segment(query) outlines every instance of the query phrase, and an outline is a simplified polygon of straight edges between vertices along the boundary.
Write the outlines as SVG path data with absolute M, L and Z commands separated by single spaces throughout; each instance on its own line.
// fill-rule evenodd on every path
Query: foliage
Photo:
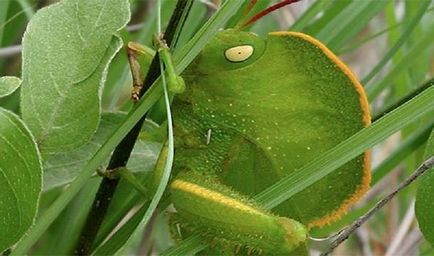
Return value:
M 100 180 L 92 177 L 97 169 L 104 169 L 112 150 L 146 112 L 162 126 L 149 121 L 143 126 L 127 168 L 134 173 L 130 181 L 122 180 L 112 198 L 108 213 L 96 238 L 93 249 L 102 254 L 114 254 L 124 245 L 123 251 L 149 253 L 150 248 L 156 252 L 171 255 L 195 254 L 210 245 L 195 234 L 168 250 L 174 243 L 169 234 L 166 216 L 163 212 L 170 202 L 164 194 L 159 206 L 159 210 L 149 222 L 143 219 L 155 191 L 143 191 L 138 184 L 147 184 L 165 138 L 165 113 L 159 106 L 163 91 L 157 81 L 135 106 L 128 100 L 131 86 L 127 58 L 121 49 L 124 43 L 133 39 L 152 48 L 151 38 L 156 31 L 157 18 L 152 1 L 127 0 L 64 0 L 42 8 L 46 1 L 22 0 L 17 1 L 5 0 L 0 3 L 0 162 L 0 252 L 11 247 L 13 254 L 69 254 L 74 247 Z M 425 146 L 434 123 L 434 87 L 425 80 L 433 77 L 433 6 L 430 0 L 410 1 L 376 0 L 362 1 L 318 0 L 311 4 L 302 1 L 257 21 L 250 30 L 262 36 L 271 31 L 292 30 L 304 32 L 320 40 L 349 63 L 365 86 L 375 120 L 373 125 L 358 132 L 255 196 L 255 201 L 267 209 L 271 209 L 324 177 L 369 148 L 373 148 L 373 188 L 368 197 L 355 209 L 339 221 L 325 227 L 311 230 L 310 236 L 328 236 L 356 219 L 381 197 L 388 183 L 391 188 L 432 155 L 433 139 Z M 410 245 L 410 235 L 419 234 L 417 225 L 399 225 L 415 197 L 415 188 L 404 190 L 387 209 L 376 214 L 364 228 L 370 240 L 362 242 L 368 250 L 388 246 L 387 253 L 392 254 L 401 246 L 405 253 L 432 253 L 433 233 L 433 208 L 430 196 L 433 192 L 433 175 L 429 172 L 417 186 L 416 215 L 426 241 Z M 174 65 L 178 73 L 184 71 L 220 28 L 234 26 L 243 16 L 245 7 L 249 1 L 227 0 L 216 10 L 212 1 L 195 1 L 173 52 Z M 176 2 L 168 0 L 162 2 L 162 24 L 167 24 Z M 10 54 L 12 44 L 22 44 L 22 68 L 18 67 L 21 56 Z M 361 250 L 353 237 L 341 252 Z M 424 91 L 403 104 L 399 101 L 423 86 Z M 276 1 L 260 1 L 255 12 Z M 391 107 L 395 110 L 377 120 L 376 116 Z M 394 236 L 398 227 L 404 235 Z M 141 229 L 135 228 L 142 221 Z M 145 231 L 146 221 L 150 228 Z

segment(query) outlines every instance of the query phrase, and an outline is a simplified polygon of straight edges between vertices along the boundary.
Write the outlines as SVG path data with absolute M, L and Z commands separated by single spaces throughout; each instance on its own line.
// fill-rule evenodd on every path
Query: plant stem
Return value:
M 426 90 L 427 89 L 434 85 L 434 79 L 431 79 L 425 83 L 421 86 L 417 88 L 412 91 L 407 95 L 402 98 L 395 103 L 387 107 L 383 110 L 379 111 L 381 112 L 377 114 L 372 118 L 373 123 L 379 119 L 392 111 L 410 100 Z
M 419 166 L 416 171 L 405 180 L 393 191 L 381 200 L 370 210 L 364 215 L 355 221 L 349 226 L 345 228 L 339 233 L 326 251 L 321 254 L 321 256 L 325 256 L 330 254 L 333 250 L 343 242 L 358 228 L 368 220 L 379 210 L 387 203 L 400 191 L 406 187 L 423 174 L 434 166 L 434 157 L 431 157 Z
M 89 255 L 94 241 L 106 214 L 114 193 L 119 182 L 119 178 L 113 179 L 104 177 L 97 192 L 91 208 L 78 240 L 74 253 L 76 255 Z M 127 163 L 143 124 L 146 118 L 145 114 L 141 119 L 126 136 L 115 149 L 108 166 L 106 170 L 111 170 L 122 167 L 125 167 Z M 179 0 L 167 28 L 164 38 L 168 46 L 171 46 L 171 43 L 176 41 L 180 31 L 179 26 L 183 25 L 191 6 L 192 1 L 186 0 Z M 140 98 L 144 94 L 159 76 L 160 71 L 159 57 L 157 53 L 151 64 L 148 72 L 144 81 L 144 85 L 140 93 Z

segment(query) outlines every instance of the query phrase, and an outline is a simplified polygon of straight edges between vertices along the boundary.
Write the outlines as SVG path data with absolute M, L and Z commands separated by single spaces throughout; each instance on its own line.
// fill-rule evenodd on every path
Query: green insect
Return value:
M 370 176 L 370 161 L 368 152 L 356 158 L 325 178 L 286 201 L 270 212 L 254 202 L 251 198 L 287 175 L 300 168 L 361 129 L 370 124 L 369 106 L 363 88 L 349 69 L 325 46 L 308 35 L 294 32 L 272 32 L 264 39 L 252 33 L 233 28 L 218 33 L 182 75 L 186 85 L 185 90 L 174 98 L 172 106 L 174 123 L 175 147 L 174 177 L 170 185 L 171 199 L 177 211 L 173 221 L 178 227 L 176 236 L 182 239 L 197 232 L 215 244 L 207 253 L 236 253 L 244 250 L 276 254 L 287 254 L 299 247 L 304 247 L 309 229 L 326 225 L 340 218 L 369 188 Z

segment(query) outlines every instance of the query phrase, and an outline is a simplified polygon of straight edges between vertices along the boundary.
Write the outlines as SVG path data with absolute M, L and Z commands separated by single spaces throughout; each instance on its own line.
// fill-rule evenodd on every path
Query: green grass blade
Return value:
M 112 236 L 109 241 L 102 246 L 97 249 L 92 255 L 112 255 L 121 248 L 124 243 L 125 245 L 126 238 L 130 238 L 132 233 L 136 230 L 142 230 L 141 228 L 137 228 L 146 212 L 149 207 L 149 203 L 145 203 L 129 220 L 129 221 Z
M 228 20 L 242 5 L 244 1 L 234 0 L 227 0 L 223 5 L 215 14 L 196 34 L 186 45 L 185 47 L 178 52 L 175 52 L 173 57 L 176 64 L 177 62 L 176 68 L 177 72 L 181 73 L 193 60 L 199 52 L 222 26 L 222 24 L 225 24 Z
M 302 31 L 307 25 L 310 22 L 314 19 L 316 15 L 325 9 L 331 4 L 333 3 L 332 1 L 328 0 L 318 0 L 313 4 L 304 12 L 300 18 L 298 18 L 296 22 L 291 26 L 290 30 L 293 31 Z
M 424 53 L 434 40 L 434 30 L 430 30 L 425 33 L 418 41 L 405 55 L 398 63 L 396 63 L 386 76 L 379 81 L 375 83 L 369 84 L 366 87 L 366 92 L 368 96 L 369 101 L 371 101 L 384 89 L 389 85 L 393 83 L 395 77 L 396 77 L 404 71 L 414 63 L 422 53 Z
M 121 206 L 118 202 L 118 207 L 109 209 L 108 216 L 107 214 L 103 223 L 92 247 L 92 251 L 101 246 L 101 245 L 109 236 L 116 227 L 120 224 L 123 219 L 134 206 L 144 204 L 147 200 L 143 198 L 141 194 L 137 193 L 131 193 L 126 192 L 124 197 L 125 199 Z M 113 199 L 116 200 L 116 198 Z
M 162 82 L 164 99 L 165 103 L 166 111 L 168 134 L 167 155 L 164 168 L 158 186 L 150 203 L 142 219 L 135 228 L 133 232 L 122 247 L 114 254 L 116 255 L 120 255 L 123 253 L 124 249 L 129 247 L 134 240 L 133 238 L 140 234 L 143 229 L 145 228 L 149 221 L 165 191 L 169 181 L 173 165 L 174 155 L 174 144 L 172 116 L 169 96 L 164 68 L 163 59 L 163 55 L 159 53 L 160 61 L 160 69 L 162 74 L 161 78 Z M 161 34 L 161 23 L 159 23 L 159 31 Z M 162 150 L 161 153 L 164 154 L 165 150 Z M 161 5 L 158 7 L 161 8 Z
M 199 236 L 195 235 L 196 236 L 191 236 L 186 239 L 181 241 L 178 245 L 169 249 L 162 253 L 162 256 L 170 256 L 189 255 L 194 255 L 209 246 L 201 242 L 201 240 Z
M 35 13 L 35 12 L 31 4 L 29 4 L 27 0 L 17 0 L 17 1 L 20 5 L 22 9 L 26 15 L 27 19 L 30 20 L 33 16 Z
M 2 2 L 2 7 L 0 10 L 0 46 L 2 46 L 4 29 L 8 15 L 7 16 L 10 2 L 10 0 L 6 0 Z
M 402 45 L 410 38 L 409 36 L 414 30 L 426 12 L 431 3 L 431 0 L 422 0 L 418 2 L 420 6 L 418 11 L 406 26 L 401 36 L 397 41 L 393 47 L 387 52 L 379 62 L 369 73 L 362 81 L 362 84 L 366 84 L 374 77 L 378 74 L 378 73 L 385 65 L 394 55 L 396 53 L 400 50 Z
M 342 55 L 346 53 L 348 53 L 355 50 L 359 48 L 366 43 L 367 43 L 387 33 L 389 33 L 395 30 L 398 30 L 402 25 L 402 23 L 398 23 L 393 25 L 392 25 L 364 38 L 353 44 L 347 47 L 340 49 L 335 53 L 338 55 Z
M 430 123 L 419 129 L 414 132 L 400 144 L 398 148 L 383 161 L 382 161 L 380 165 L 373 170 L 373 174 L 371 184 L 374 185 L 378 182 L 384 177 L 394 168 L 399 164 L 408 156 L 423 145 L 427 140 L 433 127 L 434 123 L 434 118 Z
M 376 14 L 383 9 L 388 2 L 387 0 L 367 0 L 365 1 L 353 1 L 331 22 L 320 32 L 318 33 L 317 37 L 329 47 L 333 50 L 339 49 L 345 43 L 362 29 Z
M 330 2 L 332 2 L 324 12 L 321 18 L 320 18 L 316 21 L 310 26 L 306 28 L 305 32 L 310 35 L 317 37 L 318 33 L 319 33 L 333 21 L 340 13 L 344 11 L 347 6 L 351 3 L 351 0 L 337 0 L 333 1 Z
M 143 204 L 137 212 L 124 224 L 116 231 L 116 233 L 110 235 L 110 238 L 106 241 L 102 245 L 97 247 L 97 248 L 93 254 L 98 255 L 111 255 L 115 253 L 125 242 L 128 239 L 139 224 L 149 206 L 149 200 Z M 171 202 L 164 197 L 159 205 L 159 209 L 163 210 L 168 207 Z

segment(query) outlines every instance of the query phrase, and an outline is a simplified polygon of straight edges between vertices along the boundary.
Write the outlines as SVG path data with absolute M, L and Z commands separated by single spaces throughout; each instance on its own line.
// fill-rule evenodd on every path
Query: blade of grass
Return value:
M 364 1 L 353 1 L 335 18 L 317 34 L 318 39 L 325 43 L 331 50 L 336 50 L 342 47 L 342 45 L 355 35 L 377 14 L 385 7 L 388 2 L 387 0 L 366 0 Z
M 174 63 L 177 63 L 176 68 L 177 73 L 180 74 L 193 60 L 202 48 L 207 44 L 209 40 L 226 22 L 233 14 L 237 12 L 243 3 L 243 1 L 237 0 L 227 0 L 222 6 L 210 19 L 183 48 L 179 52 L 175 52 L 173 57 L 174 59 Z
M 113 255 L 125 242 L 128 238 L 132 237 L 131 235 L 136 228 L 139 224 L 143 217 L 146 211 L 149 206 L 149 202 L 145 202 L 141 207 L 133 216 L 112 235 L 111 234 L 110 238 L 97 248 L 93 254 L 98 255 Z M 166 209 L 171 202 L 167 198 L 163 198 L 159 206 L 160 209 Z
M 433 86 L 434 86 L 434 78 L 419 86 L 407 94 L 406 96 L 402 97 L 391 104 L 386 106 L 379 110 L 378 111 L 377 109 L 372 118 L 373 123 L 374 122 L 383 116 L 397 108 L 407 102 L 421 93 L 427 89 Z
M 419 58 L 417 60 L 409 69 L 409 75 L 410 81 L 409 79 L 410 84 L 415 84 L 426 78 L 427 71 L 429 72 L 430 61 L 431 55 L 424 54 Z M 403 21 L 409 23 L 412 17 L 416 15 L 419 10 L 420 6 L 424 4 L 419 1 L 404 1 L 405 11 L 405 15 Z M 413 33 L 409 34 L 409 38 L 407 41 L 406 46 L 409 47 L 413 46 L 417 41 L 425 32 L 425 26 L 424 22 L 418 22 L 418 23 Z M 405 94 L 405 91 L 397 95 L 399 96 Z
M 49 241 L 53 238 L 57 238 L 55 243 L 47 243 L 42 246 L 32 249 L 32 254 L 37 255 L 66 255 L 71 252 L 73 246 L 73 242 L 78 239 L 82 225 L 84 225 L 88 210 L 91 205 L 93 200 L 93 196 L 96 192 L 100 181 L 96 179 L 90 179 L 81 191 L 67 207 L 43 236 L 41 240 Z
M 178 245 L 171 248 L 162 253 L 162 256 L 170 256 L 189 255 L 194 255 L 209 246 L 204 243 L 202 243 L 202 239 L 197 235 L 193 236 L 191 236 L 181 241 Z
M 414 16 L 410 19 L 405 28 L 400 38 L 396 42 L 392 48 L 388 51 L 378 63 L 361 82 L 366 85 L 373 77 L 375 77 L 378 73 L 386 64 L 398 51 L 401 47 L 410 37 L 409 35 L 412 33 L 426 12 L 432 1 L 430 0 L 422 0 L 418 2 L 420 7 Z
M 45 213 L 20 242 L 12 253 L 12 255 L 21 255 L 25 254 L 72 199 L 80 190 L 95 171 L 107 158 L 113 150 L 149 109 L 161 98 L 162 92 L 161 86 L 158 86 L 160 80 L 157 80 L 151 87 L 128 115 L 124 122 L 119 127 L 82 169 L 76 179 L 70 185 L 48 209 Z M 222 7 L 205 25 L 187 45 L 182 48 L 179 54 L 174 54 L 176 69 L 178 73 L 182 72 L 197 55 L 219 28 L 223 26 L 232 15 L 239 9 L 243 1 L 233 0 L 228 0 Z
M 273 185 L 254 197 L 255 201 L 262 205 L 267 209 L 272 209 L 296 194 L 332 172 L 350 160 L 359 155 L 369 148 L 382 141 L 389 136 L 413 122 L 426 113 L 434 110 L 434 87 L 431 87 L 410 101 L 380 119 L 369 127 L 363 129 L 338 145 L 325 153 L 315 160 L 306 165 L 295 172 L 285 177 Z M 191 239 L 187 247 L 193 251 L 203 246 L 197 235 L 195 239 Z M 163 255 L 177 255 L 170 252 L 176 251 L 180 253 L 177 248 L 166 251 L 168 252 Z M 181 254 L 190 254 L 190 251 L 182 251 Z M 179 246 L 185 246 L 182 242 Z
M 142 204 L 146 201 L 139 193 L 132 194 L 134 195 L 129 194 L 121 208 L 120 207 L 116 209 L 116 212 L 114 212 L 105 219 L 101 228 L 97 236 L 93 245 L 92 250 L 93 251 L 101 245 L 107 238 L 112 232 L 115 227 L 118 226 L 123 219 L 130 211 L 134 206 Z
M 340 13 L 344 11 L 347 6 L 351 3 L 351 0 L 337 0 L 333 1 L 330 2 L 332 2 L 324 12 L 321 18 L 320 18 L 314 23 L 310 26 L 306 28 L 305 32 L 310 35 L 317 37 L 318 32 L 319 33 L 335 19 Z
M 22 9 L 25 13 L 28 20 L 30 20 L 33 16 L 35 13 L 33 6 L 28 3 L 27 0 L 17 0 L 20 5 Z
M 161 199 L 169 181 L 173 165 L 174 155 L 174 145 L 173 126 L 173 122 L 171 108 L 171 100 L 170 102 L 167 86 L 163 56 L 161 52 L 159 55 L 160 61 L 160 69 L 163 92 L 164 102 L 165 102 L 167 126 L 168 137 L 167 142 L 167 151 L 162 150 L 160 154 L 167 154 L 164 169 L 162 172 L 158 186 L 150 203 L 142 219 L 135 228 L 133 232 L 126 241 L 114 254 L 117 255 L 121 255 L 126 248 L 130 247 L 135 237 L 141 233 L 144 229 L 148 223 L 158 204 Z M 161 0 L 159 0 L 157 4 L 158 28 L 158 34 L 162 34 L 161 21 Z M 179 34 L 179 29 L 177 35 L 173 38 L 177 38 Z M 191 0 L 189 5 L 191 6 Z
M 427 50 L 434 40 L 434 30 L 430 30 L 425 33 L 423 37 L 421 37 L 418 41 L 405 55 L 388 73 L 386 76 L 379 81 L 375 83 L 369 84 L 364 88 L 366 88 L 366 92 L 368 96 L 369 101 L 371 101 L 384 89 L 390 84 L 392 84 L 394 80 L 398 75 L 409 67 L 416 61 L 418 56 L 423 53 Z
M 370 41 L 375 39 L 387 33 L 389 33 L 395 30 L 398 30 L 402 25 L 402 23 L 396 23 L 398 24 L 390 25 L 390 26 L 375 33 L 366 37 L 355 43 L 349 46 L 339 50 L 337 53 L 337 55 L 342 55 L 350 52 L 355 50 L 359 48 L 366 43 L 370 42 Z
M 374 185 L 378 182 L 384 177 L 394 168 L 398 165 L 407 157 L 412 153 L 423 145 L 427 140 L 433 127 L 434 123 L 434 118 L 432 121 L 414 132 L 400 144 L 398 148 L 383 161 L 381 163 L 378 167 L 373 170 L 373 174 L 371 184 Z
M 193 5 L 190 12 L 189 16 L 187 19 L 186 23 L 190 25 L 184 26 L 183 29 L 182 33 L 180 35 L 179 40 L 178 40 L 180 45 L 184 45 L 186 43 L 190 40 L 205 21 L 208 9 L 207 8 L 202 2 L 198 1 L 194 1 Z
M 94 255 L 112 255 L 121 248 L 124 243 L 125 245 L 126 238 L 129 238 L 131 233 L 137 228 L 146 212 L 149 207 L 149 202 L 147 202 L 128 220 L 127 224 L 120 229 L 110 238 L 109 242 L 103 243 L 105 244 L 92 253 Z
M 4 29 L 7 18 L 9 3 L 10 5 L 10 0 L 6 0 L 2 2 L 2 7 L 0 10 L 0 46 L 2 46 Z
M 333 3 L 332 1 L 328 0 L 319 0 L 314 3 L 304 12 L 300 18 L 298 18 L 296 22 L 291 26 L 290 30 L 293 31 L 300 31 L 304 29 L 310 21 L 311 22 L 315 17 L 315 16 L 325 9 L 331 4 Z

